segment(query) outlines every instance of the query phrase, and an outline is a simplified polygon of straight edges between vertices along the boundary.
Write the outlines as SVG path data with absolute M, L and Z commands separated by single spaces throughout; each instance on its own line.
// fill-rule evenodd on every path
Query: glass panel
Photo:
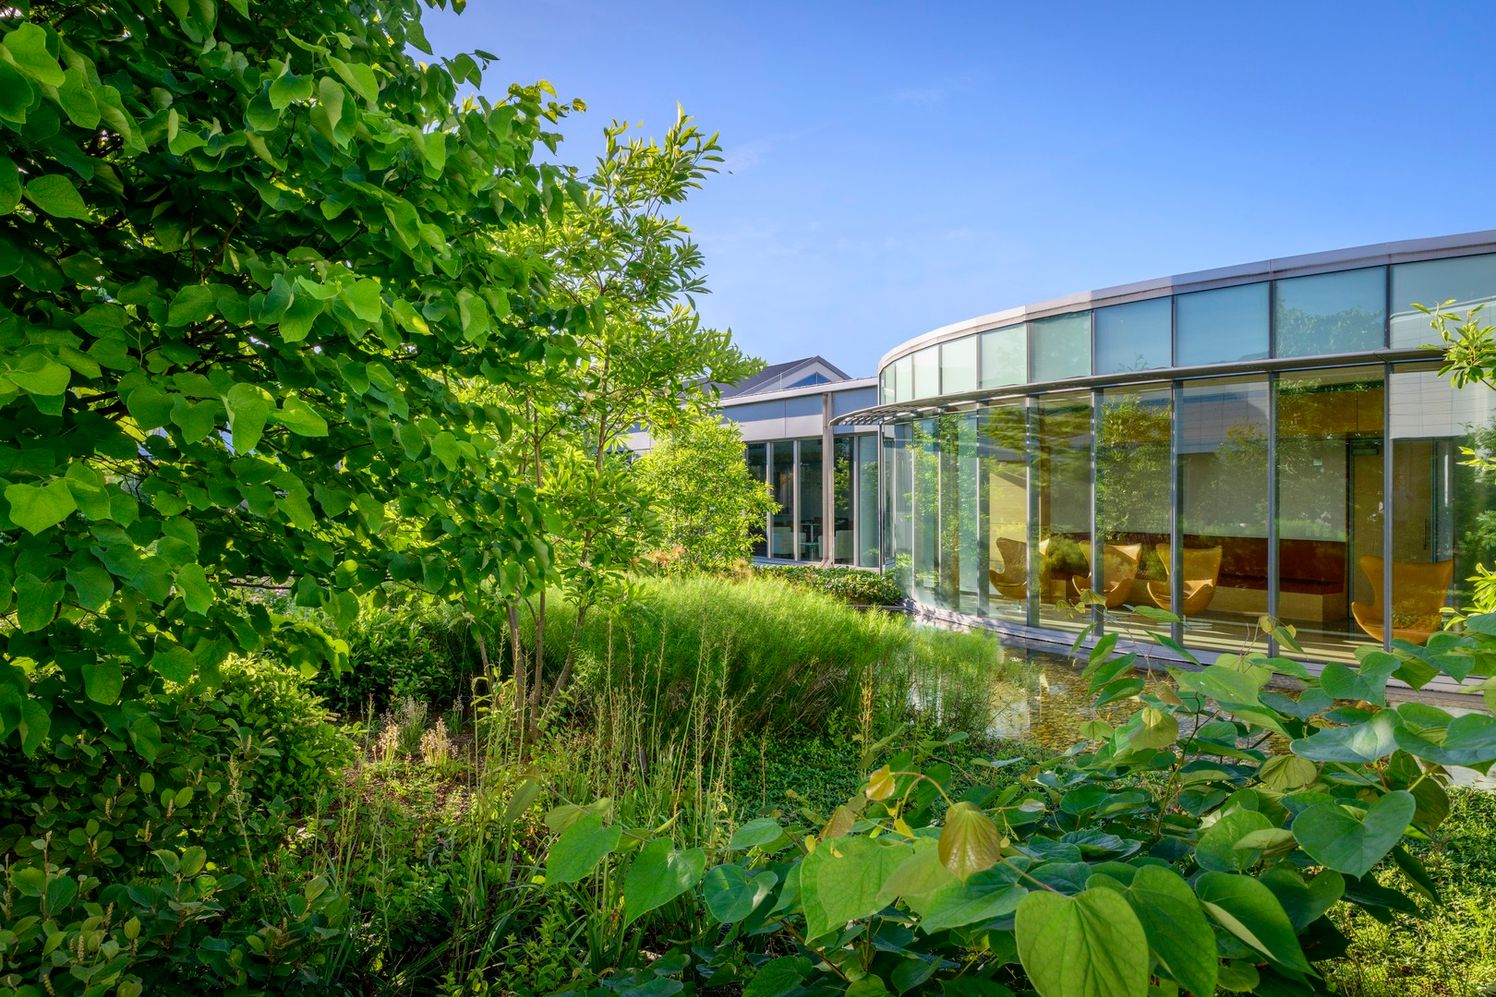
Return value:
M 1089 375 L 1091 371 L 1091 319 L 1089 311 L 1037 320 L 1029 323 L 1032 346 L 1032 382 L 1042 382 Z
M 881 404 L 892 403 L 895 399 L 893 380 L 893 367 L 889 366 L 880 371 L 880 391 L 879 398 Z
M 1198 381 L 1181 387 L 1179 397 L 1180 555 L 1182 606 L 1187 641 L 1198 646 L 1237 648 L 1254 633 L 1257 619 L 1267 611 L 1267 504 L 1268 384 L 1263 380 Z M 1171 606 L 1168 586 L 1148 586 L 1150 597 L 1161 607 Z M 1157 552 L 1171 574 L 1175 569 L 1167 544 Z
M 800 560 L 819 561 L 823 556 L 823 494 L 822 471 L 822 443 L 819 438 L 799 440 L 799 516 L 798 531 Z
M 974 390 L 978 387 L 977 380 L 977 354 L 979 343 L 978 337 L 973 336 L 942 344 L 941 393 L 946 395 Z
M 975 613 L 978 608 L 979 515 L 975 413 L 943 416 L 934 421 L 940 472 L 939 476 L 940 498 L 938 541 L 935 556 L 938 567 L 936 599 L 938 605 L 951 610 Z
M 1183 367 L 1264 358 L 1268 355 L 1268 284 L 1258 283 L 1178 295 L 1174 298 L 1177 345 L 1176 365 Z
M 853 515 L 853 439 L 849 436 L 834 437 L 833 498 L 833 508 L 832 553 L 835 564 L 852 564 L 854 559 Z
M 1025 383 L 1027 379 L 1027 333 L 1025 325 L 1021 324 L 985 333 L 980 336 L 981 346 L 982 387 L 996 387 Z
M 1383 439 L 1384 387 L 1381 366 L 1375 367 L 1283 373 L 1277 387 L 1278 587 L 1278 618 L 1295 626 L 1298 640 L 1313 659 L 1354 658 L 1354 646 L 1372 642 L 1352 618 L 1352 604 L 1370 604 L 1381 580 L 1368 577 L 1367 566 L 1381 563 L 1383 544 Z
M 1127 607 L 1151 605 L 1150 586 L 1168 597 L 1168 571 L 1159 555 L 1170 543 L 1172 392 L 1168 386 L 1107 389 L 1102 398 L 1102 415 L 1097 450 L 1096 513 L 1103 549 L 1101 572 L 1094 573 L 1092 589 L 1105 599 L 1107 619 L 1123 626 L 1151 624 L 1129 612 Z
M 934 420 L 927 419 L 914 422 L 910 448 L 912 521 L 910 594 L 916 601 L 929 605 L 936 605 L 939 510 L 939 457 Z
M 908 401 L 914 396 L 913 389 L 912 360 L 907 356 L 895 361 L 893 365 L 895 400 L 899 402 Z
M 1027 619 L 1028 574 L 1027 557 L 1028 543 L 1027 450 L 1025 403 L 1020 399 L 986 409 L 980 414 L 981 452 L 987 545 L 987 614 L 992 617 L 1022 623 Z
M 774 500 L 780 507 L 772 514 L 769 540 L 769 558 L 790 559 L 794 558 L 794 441 L 777 441 L 770 444 L 771 482 Z
M 1274 311 L 1276 355 L 1281 357 L 1363 352 L 1381 348 L 1384 340 L 1386 269 L 1379 267 L 1281 280 L 1276 283 Z
M 1393 520 L 1391 560 L 1391 637 L 1422 644 L 1441 626 L 1440 607 L 1470 605 L 1470 579 L 1477 564 L 1496 565 L 1496 489 L 1490 479 L 1463 463 L 1462 447 L 1488 453 L 1496 442 L 1496 393 L 1477 384 L 1456 390 L 1432 368 L 1395 368 L 1391 383 L 1391 426 L 1393 468 L 1390 486 Z M 1385 614 L 1381 579 L 1372 579 L 1373 601 L 1351 606 L 1358 624 L 1374 639 L 1383 636 Z
M 857 503 L 856 529 L 857 533 L 858 564 L 863 567 L 877 567 L 879 563 L 879 479 L 878 438 L 871 434 L 861 434 L 856 437 Z
M 933 398 L 940 394 L 939 346 L 925 348 L 913 354 L 913 398 L 920 399 Z
M 1081 592 L 1090 588 L 1091 459 L 1092 413 L 1090 394 L 1045 396 L 1039 400 L 1037 427 L 1037 536 L 1039 559 L 1039 621 L 1041 625 L 1076 630 L 1089 620 L 1089 612 L 1077 604 Z
M 748 470 L 753 479 L 764 483 L 767 479 L 767 445 L 763 443 L 749 443 L 745 448 Z M 762 522 L 751 531 L 753 557 L 767 557 L 767 537 L 764 530 L 764 524 Z
M 1172 308 L 1171 298 L 1161 297 L 1099 309 L 1095 312 L 1096 332 L 1097 373 L 1114 373 L 1171 367 L 1172 344 L 1171 318 Z
M 884 442 L 888 471 L 886 482 L 885 503 L 887 514 L 883 536 L 885 548 L 885 562 L 892 570 L 901 587 L 907 592 L 912 591 L 913 478 L 912 473 L 912 424 L 902 423 L 889 426 Z
M 1391 288 L 1392 301 L 1391 344 L 1395 347 L 1418 347 L 1436 341 L 1428 317 L 1411 306 L 1415 303 L 1433 307 L 1453 298 L 1453 310 L 1463 312 L 1476 305 L 1485 304 L 1490 313 L 1490 303 L 1496 299 L 1496 254 L 1395 265 L 1392 269 Z

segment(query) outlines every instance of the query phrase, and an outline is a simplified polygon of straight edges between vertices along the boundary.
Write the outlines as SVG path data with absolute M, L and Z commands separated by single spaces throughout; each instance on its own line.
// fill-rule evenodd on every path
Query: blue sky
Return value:
M 902 340 L 956 320 L 1068 293 L 1163 275 L 1347 246 L 1496 227 L 1496 137 L 1489 49 L 1496 22 L 1494 3 L 1017 3 L 668 3 L 470 0 L 466 13 L 428 12 L 427 34 L 439 55 L 482 48 L 500 55 L 484 83 L 497 96 L 510 81 L 550 80 L 561 97 L 582 97 L 590 110 L 568 121 L 561 159 L 585 167 L 599 152 L 601 126 L 620 117 L 663 132 L 679 103 L 707 129 L 720 131 L 728 163 L 682 211 L 707 256 L 712 294 L 699 300 L 707 323 L 732 329 L 743 348 L 772 362 L 818 352 L 855 375 L 872 374 L 880 355 Z

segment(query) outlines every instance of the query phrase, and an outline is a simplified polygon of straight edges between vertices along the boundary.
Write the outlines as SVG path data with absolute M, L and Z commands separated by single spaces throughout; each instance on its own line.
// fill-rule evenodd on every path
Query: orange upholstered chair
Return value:
M 1452 559 L 1436 562 L 1392 562 L 1393 600 L 1392 604 L 1391 633 L 1393 638 L 1423 645 L 1442 625 L 1441 609 L 1452 581 L 1454 565 Z M 1386 623 L 1386 601 L 1383 589 L 1383 558 L 1368 555 L 1360 558 L 1358 563 L 1371 582 L 1374 603 L 1351 602 L 1352 613 L 1359 626 L 1375 640 L 1383 640 Z
M 1027 546 L 1025 542 L 997 536 L 992 542 L 1003 562 L 1001 572 L 995 569 L 988 570 L 992 589 L 1005 598 L 1019 600 L 1027 598 Z
M 1127 600 L 1139 567 L 1142 549 L 1142 543 L 1128 544 L 1105 544 L 1103 551 L 1103 587 L 1105 591 L 1101 593 L 1107 608 L 1111 609 L 1119 607 Z
M 1195 615 L 1207 608 L 1213 598 L 1217 585 L 1222 559 L 1222 546 L 1206 548 L 1184 548 L 1181 552 L 1182 567 L 1184 576 L 1182 586 L 1183 606 L 1179 613 L 1183 616 Z M 1156 544 L 1156 550 L 1165 568 L 1166 582 L 1148 582 L 1147 587 L 1149 595 L 1160 608 L 1171 609 L 1171 587 L 1170 583 L 1172 567 L 1170 544 Z

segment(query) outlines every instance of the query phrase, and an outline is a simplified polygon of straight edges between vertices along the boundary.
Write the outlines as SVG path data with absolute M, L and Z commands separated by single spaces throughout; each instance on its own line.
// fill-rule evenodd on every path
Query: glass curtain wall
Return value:
M 1476 384 L 1457 390 L 1433 366 L 1394 367 L 1390 387 L 1391 485 L 1389 489 L 1393 522 L 1390 564 L 1382 565 L 1383 578 L 1371 580 L 1372 600 L 1351 605 L 1355 621 L 1374 641 L 1387 637 L 1422 644 L 1441 627 L 1440 608 L 1470 604 L 1470 579 L 1477 564 L 1496 565 L 1496 491 L 1490 478 L 1465 464 L 1464 448 L 1488 455 L 1496 444 L 1496 394 Z M 1390 584 L 1391 599 L 1384 598 Z
M 819 438 L 798 440 L 798 462 L 799 496 L 797 533 L 799 560 L 818 561 L 822 559 L 824 539 L 823 520 L 822 444 Z
M 1355 644 L 1380 644 L 1353 621 L 1353 606 L 1371 606 L 1381 585 L 1384 516 L 1383 431 L 1385 392 L 1382 366 L 1294 372 L 1279 376 L 1276 393 L 1277 419 L 1276 471 L 1278 544 L 1277 618 L 1295 626 L 1300 643 L 1312 657 L 1352 657 Z
M 767 482 L 767 443 L 749 443 L 745 449 L 747 466 L 750 477 L 759 482 Z M 751 530 L 752 545 L 751 550 L 753 556 L 766 557 L 768 552 L 767 545 L 767 535 L 765 529 L 768 519 L 766 515 L 765 520 Z
M 833 438 L 834 463 L 833 468 L 833 528 L 831 532 L 833 561 L 837 564 L 852 564 L 854 560 L 853 512 L 854 494 L 854 461 L 853 438 L 844 435 Z
M 1038 625 L 1077 630 L 1089 620 L 1089 610 L 1077 604 L 1082 592 L 1090 589 L 1092 405 L 1090 393 L 1043 396 L 1038 399 L 1034 446 L 1030 448 L 1036 462 L 1036 478 L 1031 500 L 1038 555 L 1037 589 L 1030 594 L 1038 602 Z
M 783 440 L 769 443 L 771 482 L 773 497 L 779 508 L 771 515 L 768 556 L 772 558 L 792 559 L 795 555 L 795 496 L 794 492 L 795 464 L 795 441 Z
M 862 567 L 875 568 L 880 564 L 879 537 L 879 438 L 871 434 L 860 434 L 855 437 L 857 479 L 856 483 L 857 531 L 857 564 Z
M 1180 477 L 1180 542 L 1177 550 L 1167 543 L 1156 549 L 1172 586 L 1149 586 L 1149 594 L 1157 604 L 1185 616 L 1186 641 L 1200 647 L 1237 648 L 1254 633 L 1257 620 L 1268 608 L 1268 467 L 1269 387 L 1265 377 L 1252 380 L 1214 380 L 1187 382 L 1177 389 L 1177 472 Z
M 886 520 L 887 526 L 884 531 L 885 562 L 906 592 L 912 591 L 913 492 L 912 453 L 913 426 L 909 423 L 899 423 L 888 428 L 883 440 L 883 454 Z
M 979 467 L 977 442 L 978 414 L 972 412 L 941 417 L 935 421 L 939 456 L 939 532 L 940 542 L 936 552 L 939 571 L 937 602 L 945 608 L 974 614 L 979 610 L 980 543 Z
M 924 419 L 913 422 L 913 434 L 910 443 L 912 525 L 910 579 L 909 591 L 918 600 L 930 605 L 938 605 L 937 572 L 939 544 L 939 497 L 940 455 L 937 434 L 938 427 L 935 419 Z
M 1027 621 L 1028 589 L 1028 477 L 1026 405 L 1022 399 L 987 407 L 978 416 L 978 459 L 984 528 L 980 534 L 986 537 L 986 613 L 993 618 L 1022 623 Z
M 1102 394 L 1096 454 L 1096 506 L 1097 528 L 1102 545 L 1101 572 L 1093 572 L 1092 588 L 1105 602 L 1108 620 L 1124 625 L 1145 622 L 1134 618 L 1127 607 L 1155 605 L 1149 590 L 1160 592 L 1168 602 L 1169 573 L 1163 558 L 1168 552 L 1171 536 L 1172 473 L 1172 388 L 1165 384 L 1109 389 Z

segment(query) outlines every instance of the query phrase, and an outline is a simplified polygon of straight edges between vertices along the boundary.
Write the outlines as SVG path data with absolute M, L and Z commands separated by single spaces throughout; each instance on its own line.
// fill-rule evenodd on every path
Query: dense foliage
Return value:
M 684 418 L 662 436 L 634 465 L 659 515 L 663 545 L 662 559 L 671 570 L 722 570 L 736 566 L 751 556 L 754 531 L 761 533 L 766 517 L 777 508 L 767 485 L 750 474 L 744 460 L 741 433 L 737 426 L 714 413 Z
M 893 575 L 845 567 L 820 567 L 804 565 L 764 565 L 754 569 L 764 576 L 833 595 L 855 606 L 895 607 L 904 604 L 906 596 Z
M 619 864 L 625 924 L 664 908 L 696 925 L 698 944 L 680 947 L 634 976 L 586 992 L 601 994 L 644 985 L 654 994 L 738 980 L 747 994 L 1006 993 L 1031 989 L 1044 997 L 1231 991 L 1288 994 L 1320 992 L 1319 963 L 1342 956 L 1347 941 L 1328 914 L 1340 904 L 1388 917 L 1439 901 L 1433 879 L 1407 846 L 1409 837 L 1435 836 L 1449 814 L 1448 767 L 1488 768 L 1496 758 L 1496 719 L 1482 713 L 1455 714 L 1421 703 L 1387 704 L 1386 684 L 1393 675 L 1418 689 L 1438 675 L 1496 675 L 1496 616 L 1486 614 L 1422 647 L 1400 643 L 1396 655 L 1368 649 L 1357 668 L 1332 663 L 1314 677 L 1299 663 L 1258 653 L 1224 656 L 1207 667 L 1169 669 L 1170 683 L 1152 686 L 1133 672 L 1135 654 L 1113 655 L 1114 635 L 1095 645 L 1088 670 L 1099 703 L 1140 696 L 1143 708 L 1116 727 L 1097 721 L 1075 749 L 1036 767 L 1016 784 L 1001 778 L 952 797 L 949 767 L 925 764 L 928 749 L 893 756 L 818 829 L 766 817 L 743 824 L 726 843 L 677 846 L 670 836 L 612 824 L 606 807 L 560 812 L 546 870 L 550 884 L 580 882 L 610 855 Z M 1386 861 L 1405 875 L 1405 890 L 1382 885 L 1372 874 Z M 1285 646 L 1296 647 L 1291 630 L 1263 623 Z M 1289 742 L 1287 754 L 1269 752 L 1273 737 Z M 1296 679 L 1297 694 L 1272 684 Z

